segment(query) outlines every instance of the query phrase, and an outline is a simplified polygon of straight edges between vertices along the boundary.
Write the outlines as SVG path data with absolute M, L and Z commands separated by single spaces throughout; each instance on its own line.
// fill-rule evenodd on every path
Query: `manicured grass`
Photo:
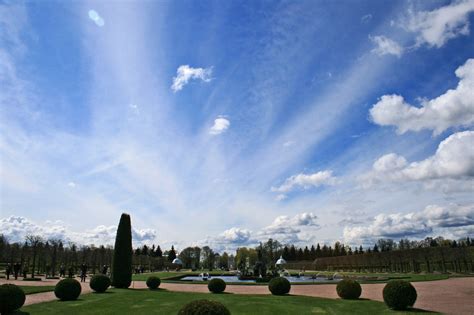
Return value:
M 26 306 L 20 310 L 32 314 L 101 314 L 176 314 L 181 307 L 190 301 L 204 298 L 221 302 L 230 310 L 233 315 L 240 314 L 257 314 L 261 315 L 286 314 L 312 314 L 316 313 L 327 314 L 404 314 L 391 311 L 383 303 L 369 300 L 336 300 L 299 296 L 244 295 L 230 294 L 215 294 L 174 292 L 163 290 L 152 291 L 148 290 L 112 289 L 103 294 L 94 293 L 82 295 L 79 300 L 67 302 L 54 301 Z M 410 314 L 419 312 L 414 309 Z
M 55 287 L 53 286 L 19 286 L 25 293 L 26 295 L 31 294 L 44 292 L 53 291 Z

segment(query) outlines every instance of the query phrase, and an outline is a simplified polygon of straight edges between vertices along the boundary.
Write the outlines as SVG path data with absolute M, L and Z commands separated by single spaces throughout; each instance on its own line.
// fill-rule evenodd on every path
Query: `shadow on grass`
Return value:
M 115 292 L 110 291 L 100 292 L 96 292 L 94 291 L 90 293 L 95 294 L 101 295 L 104 294 L 114 294 Z
M 235 293 L 227 292 L 220 292 L 216 293 L 212 292 L 208 292 L 211 293 L 213 295 L 231 295 Z
M 10 314 L 23 315 L 27 315 L 31 314 L 29 312 L 25 312 L 20 310 L 16 310 L 18 311 L 14 311 L 14 312 Z

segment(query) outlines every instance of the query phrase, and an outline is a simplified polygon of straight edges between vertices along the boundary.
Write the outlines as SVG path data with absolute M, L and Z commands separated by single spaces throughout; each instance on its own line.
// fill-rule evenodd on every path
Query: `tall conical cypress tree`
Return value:
M 119 288 L 127 288 L 130 286 L 132 277 L 132 241 L 131 224 L 130 215 L 123 213 L 121 216 L 117 231 L 112 264 L 111 276 L 112 286 Z

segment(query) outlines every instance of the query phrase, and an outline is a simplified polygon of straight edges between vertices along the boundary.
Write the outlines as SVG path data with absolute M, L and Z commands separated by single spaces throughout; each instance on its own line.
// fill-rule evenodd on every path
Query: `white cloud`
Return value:
M 408 164 L 405 158 L 396 154 L 392 153 L 380 157 L 373 165 L 373 171 L 362 178 L 373 182 L 394 181 L 422 181 L 426 180 L 449 179 L 462 180 L 474 177 L 474 131 L 465 131 L 453 134 L 440 143 L 434 155 L 420 161 L 414 162 Z
M 60 239 L 66 242 L 71 241 L 80 244 L 86 245 L 90 244 L 101 245 L 114 245 L 117 227 L 111 226 L 100 225 L 92 229 L 81 232 L 72 231 L 60 221 L 51 222 L 47 221 L 43 224 L 39 224 L 31 221 L 26 218 L 19 216 L 11 216 L 6 218 L 0 219 L 0 232 L 12 242 L 24 242 L 26 235 L 38 235 L 46 239 Z M 134 244 L 148 243 L 154 241 L 156 237 L 156 231 L 151 229 L 138 229 L 132 228 L 132 237 Z
M 403 47 L 402 47 L 395 41 L 391 39 L 384 36 L 369 36 L 370 40 L 377 46 L 371 52 L 375 53 L 380 56 L 387 55 L 396 55 L 394 56 L 400 57 L 403 53 Z
M 434 205 L 427 206 L 424 210 L 418 212 L 387 214 L 380 214 L 374 217 L 374 221 L 367 226 L 345 227 L 343 233 L 345 241 L 352 243 L 370 243 L 380 238 L 392 238 L 396 239 L 408 237 L 423 237 L 432 233 L 437 233 L 441 231 L 445 233 L 449 232 L 448 228 L 467 228 L 472 230 L 474 223 L 474 205 L 457 205 L 453 204 L 445 207 Z
M 251 238 L 251 233 L 249 230 L 234 227 L 225 231 L 221 234 L 222 239 L 227 243 L 238 244 L 247 244 Z
M 399 170 L 405 167 L 407 163 L 406 159 L 403 157 L 393 153 L 391 153 L 383 156 L 376 161 L 373 166 L 373 169 L 378 172 L 387 172 L 392 171 Z
M 284 216 L 279 216 L 269 225 L 263 228 L 257 235 L 259 240 L 264 240 L 271 238 L 286 244 L 291 243 L 295 244 L 307 240 L 306 236 L 302 237 L 308 229 L 312 231 L 319 229 L 320 227 L 317 221 L 318 218 L 314 213 L 304 213 L 298 214 L 292 217 L 283 215 Z
M 100 16 L 98 12 L 92 9 L 88 12 L 89 19 L 90 18 L 97 26 L 101 27 L 105 25 L 105 23 L 104 19 Z
M 384 95 L 380 99 L 370 110 L 370 116 L 374 123 L 383 126 L 397 126 L 397 132 L 402 134 L 408 131 L 419 131 L 425 129 L 433 130 L 433 134 L 439 134 L 450 127 L 467 126 L 472 126 L 474 123 L 474 59 L 468 59 L 465 64 L 458 68 L 455 73 L 460 80 L 457 87 L 448 91 L 434 99 L 428 100 L 422 102 L 422 107 L 415 107 L 405 102 L 404 97 L 397 95 Z
M 256 246 L 259 242 L 263 242 L 271 238 L 285 244 L 294 244 L 307 242 L 310 238 L 314 236 L 314 231 L 320 228 L 317 222 L 318 217 L 312 213 L 303 212 L 294 216 L 279 216 L 269 225 L 264 227 L 259 231 L 254 233 L 250 230 L 236 227 L 232 227 L 216 237 L 208 237 L 204 240 L 197 243 L 204 245 L 208 245 L 218 251 L 230 250 L 234 250 L 238 247 L 245 246 Z
M 463 1 L 454 1 L 453 3 L 431 11 L 427 11 L 411 13 L 406 27 L 408 30 L 417 34 L 417 45 L 427 44 L 429 46 L 441 47 L 449 40 L 462 35 L 469 35 L 469 14 L 474 11 L 474 0 L 465 0 Z
M 173 78 L 173 82 L 171 88 L 175 92 L 179 91 L 192 79 L 199 79 L 205 82 L 210 82 L 212 74 L 212 68 L 193 68 L 188 65 L 180 65 L 177 70 L 177 76 Z
M 67 185 L 72 188 L 75 188 L 76 186 L 76 184 L 75 183 L 71 181 L 71 183 L 70 181 Z
M 332 176 L 332 171 L 327 170 L 321 171 L 311 174 L 304 174 L 302 173 L 288 177 L 282 185 L 278 187 L 272 187 L 271 191 L 275 192 L 286 193 L 292 190 L 296 187 L 301 187 L 307 189 L 314 187 L 318 187 L 322 185 L 333 185 L 335 182 L 335 177 Z
M 230 125 L 230 121 L 227 119 L 223 117 L 219 117 L 214 120 L 214 125 L 210 128 L 209 133 L 212 135 L 218 135 L 224 132 L 228 129 Z

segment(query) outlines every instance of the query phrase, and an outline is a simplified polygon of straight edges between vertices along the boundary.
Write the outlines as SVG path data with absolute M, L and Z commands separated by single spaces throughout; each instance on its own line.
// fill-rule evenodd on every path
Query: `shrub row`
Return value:
M 384 301 L 389 308 L 396 310 L 405 310 L 409 307 L 413 306 L 417 298 L 417 294 L 416 290 L 411 283 L 403 280 L 392 280 L 386 284 L 383 290 L 383 297 Z M 338 284 L 336 288 L 337 294 L 343 299 L 357 299 L 361 296 L 362 289 L 360 285 L 357 281 L 349 279 L 343 279 Z

